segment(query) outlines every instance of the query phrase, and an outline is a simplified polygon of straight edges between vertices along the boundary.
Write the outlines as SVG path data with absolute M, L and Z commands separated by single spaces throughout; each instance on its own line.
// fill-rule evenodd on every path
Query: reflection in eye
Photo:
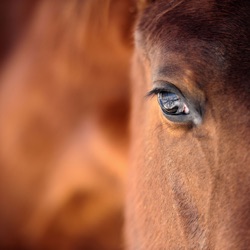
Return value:
M 183 101 L 177 94 L 170 92 L 163 91 L 159 93 L 158 94 L 158 101 L 160 105 L 163 112 L 169 115 L 178 115 L 183 114 L 181 115 L 189 114 L 189 109 L 185 103 Z

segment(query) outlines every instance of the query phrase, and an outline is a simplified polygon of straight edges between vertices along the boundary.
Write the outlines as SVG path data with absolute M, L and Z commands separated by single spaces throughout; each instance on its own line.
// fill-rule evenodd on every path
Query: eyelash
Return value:
M 146 97 L 152 97 L 162 92 L 167 91 L 164 89 L 159 88 L 155 88 L 153 89 L 146 94 Z

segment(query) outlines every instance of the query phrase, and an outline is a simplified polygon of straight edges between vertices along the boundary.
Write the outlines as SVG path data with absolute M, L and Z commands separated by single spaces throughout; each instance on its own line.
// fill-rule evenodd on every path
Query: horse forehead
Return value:
M 249 81 L 250 35 L 249 29 L 250 25 L 250 1 L 246 0 L 236 1 L 229 0 L 225 1 L 206 0 L 202 1 L 193 0 L 187 1 L 171 1 L 172 5 L 164 1 L 160 0 L 149 6 L 142 13 L 138 23 L 135 38 L 136 46 L 142 50 L 151 63 L 157 65 L 160 60 L 162 65 L 171 62 L 179 56 L 185 61 L 185 66 L 190 66 L 191 70 L 202 76 L 213 75 L 221 79 L 226 78 L 230 79 L 230 85 L 240 84 L 246 89 Z
M 149 6 L 144 10 L 138 23 L 136 40 L 138 45 L 146 45 L 145 42 L 150 49 L 153 44 L 165 42 L 164 46 L 172 40 L 176 42 L 176 38 L 179 38 L 179 43 L 195 38 L 205 41 L 211 42 L 220 40 L 228 45 L 232 44 L 234 46 L 233 41 L 237 41 L 240 35 L 246 38 L 243 42 L 245 47 L 249 43 L 250 7 L 250 1 L 246 0 L 236 1 L 229 0 L 225 1 L 208 0 L 202 1 L 193 0 L 185 1 L 186 0 L 167 1 L 159 0 L 154 4 Z

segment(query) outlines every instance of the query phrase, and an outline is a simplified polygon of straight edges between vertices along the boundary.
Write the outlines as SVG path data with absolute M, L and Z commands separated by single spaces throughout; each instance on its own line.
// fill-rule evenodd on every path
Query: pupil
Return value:
M 166 111 L 169 113 L 173 114 L 177 112 L 178 110 L 178 106 L 175 106 L 171 108 L 166 108 Z

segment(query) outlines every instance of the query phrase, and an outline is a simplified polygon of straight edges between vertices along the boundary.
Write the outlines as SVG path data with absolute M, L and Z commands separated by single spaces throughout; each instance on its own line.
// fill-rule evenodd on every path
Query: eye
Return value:
M 188 107 L 184 102 L 181 97 L 180 97 L 175 93 L 163 91 L 159 93 L 158 94 L 158 101 L 163 112 L 169 115 L 182 115 L 189 114 L 189 109 Z
M 198 125 L 202 122 L 201 109 L 199 103 L 191 98 L 187 98 L 177 87 L 170 83 L 160 81 L 155 83 L 156 87 L 148 93 L 148 96 L 157 95 L 159 105 L 165 117 L 172 122 L 181 123 L 192 123 Z

